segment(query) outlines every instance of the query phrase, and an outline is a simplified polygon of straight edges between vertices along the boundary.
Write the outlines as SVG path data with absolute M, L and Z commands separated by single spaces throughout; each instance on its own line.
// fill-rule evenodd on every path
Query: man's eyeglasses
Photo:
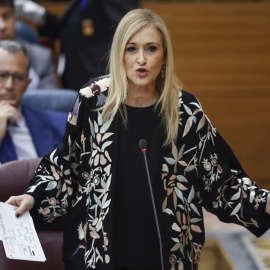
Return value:
M 27 79 L 28 79 L 28 75 L 24 73 L 10 73 L 6 71 L 1 71 L 0 69 L 0 84 L 2 85 L 6 83 L 10 76 L 12 77 L 14 83 L 17 84 L 24 85 Z

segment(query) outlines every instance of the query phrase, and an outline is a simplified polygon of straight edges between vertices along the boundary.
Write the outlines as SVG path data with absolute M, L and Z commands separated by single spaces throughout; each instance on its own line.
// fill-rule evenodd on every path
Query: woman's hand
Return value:
M 30 195 L 25 194 L 23 195 L 17 196 L 13 196 L 9 198 L 6 202 L 8 204 L 10 204 L 18 207 L 15 212 L 16 217 L 20 217 L 26 210 L 31 210 L 33 207 L 35 203 L 35 202 L 34 198 Z
M 265 212 L 270 215 L 270 192 L 267 197 L 266 207 Z

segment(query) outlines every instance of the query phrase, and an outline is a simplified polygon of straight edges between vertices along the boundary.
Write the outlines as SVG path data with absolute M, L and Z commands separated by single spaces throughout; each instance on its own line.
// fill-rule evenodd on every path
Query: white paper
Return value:
M 11 205 L 0 202 L 0 239 L 3 243 L 7 258 L 12 259 L 26 260 L 35 261 L 46 261 L 46 259 L 33 223 L 32 217 L 30 215 L 29 211 L 26 211 L 21 217 L 17 218 L 15 216 L 15 207 Z

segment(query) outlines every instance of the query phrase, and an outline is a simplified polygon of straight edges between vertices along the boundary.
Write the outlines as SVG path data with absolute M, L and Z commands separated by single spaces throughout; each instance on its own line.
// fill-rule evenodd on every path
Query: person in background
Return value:
M 105 74 L 107 65 L 109 46 L 111 42 L 113 34 L 117 25 L 123 16 L 130 10 L 139 7 L 140 0 L 70 0 L 65 12 L 61 18 L 49 13 L 41 6 L 31 1 L 25 0 L 16 0 L 15 5 L 18 16 L 25 18 L 40 24 L 39 33 L 42 36 L 48 36 L 56 39 L 60 38 L 61 44 L 61 52 L 58 65 L 58 74 L 61 78 L 63 88 L 79 89 L 89 78 Z
M 240 224 L 259 237 L 270 228 L 270 192 L 260 188 L 248 177 L 230 148 L 207 117 L 195 96 L 181 89 L 180 83 L 175 74 L 172 46 L 168 31 L 162 19 L 150 10 L 136 9 L 126 14 L 118 25 L 113 40 L 110 55 L 110 75 L 94 79 L 80 90 L 78 100 L 69 118 L 63 143 L 39 163 L 40 170 L 34 177 L 23 195 L 10 197 L 6 202 L 19 207 L 14 213 L 18 217 L 27 209 L 47 225 L 68 212 L 64 234 L 63 255 L 65 269 L 162 270 L 174 269 L 183 270 L 197 270 L 205 238 L 202 206 L 225 222 Z
M 15 22 L 16 20 L 15 15 L 14 4 L 14 0 L 0 0 L 0 41 L 5 40 L 16 40 L 24 46 L 27 52 L 29 58 L 30 64 L 29 77 L 32 79 L 28 86 L 28 89 L 37 89 L 39 88 L 44 89 L 53 88 L 57 88 L 56 72 L 54 63 L 53 59 L 53 55 L 52 51 L 48 48 L 36 44 L 32 44 L 21 38 L 16 38 L 16 33 Z
M 22 45 L 15 41 L 5 40 L 7 41 L 0 41 L 0 130 L 0 163 L 4 163 L 12 160 L 32 158 L 43 156 L 47 153 L 55 148 L 61 142 L 65 129 L 67 117 L 67 113 L 52 111 L 26 106 L 21 106 L 21 99 L 31 81 L 29 77 L 29 60 L 26 51 Z

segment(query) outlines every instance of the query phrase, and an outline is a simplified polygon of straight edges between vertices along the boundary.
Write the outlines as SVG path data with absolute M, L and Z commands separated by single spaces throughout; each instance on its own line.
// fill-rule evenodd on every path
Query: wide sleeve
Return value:
M 39 217 L 43 223 L 51 223 L 58 218 L 65 214 L 68 210 L 76 201 L 76 193 L 78 186 L 76 178 L 78 165 L 79 167 L 81 149 L 80 145 L 82 125 L 84 118 L 84 99 L 79 95 L 74 106 L 73 110 L 69 115 L 63 142 L 54 150 L 43 158 L 37 168 L 34 176 L 26 190 L 25 193 L 33 196 L 35 200 L 35 204 L 34 208 L 31 212 L 32 216 Z
M 201 193 L 205 208 L 217 216 L 222 221 L 228 223 L 234 223 L 242 225 L 258 237 L 268 230 L 270 223 L 270 215 L 265 213 L 268 191 L 257 186 L 256 182 L 252 181 L 243 169 L 230 147 L 221 136 L 204 113 L 200 106 L 197 107 L 201 110 L 201 118 L 197 128 L 199 140 L 198 147 L 199 151 L 198 162 L 198 168 Z

